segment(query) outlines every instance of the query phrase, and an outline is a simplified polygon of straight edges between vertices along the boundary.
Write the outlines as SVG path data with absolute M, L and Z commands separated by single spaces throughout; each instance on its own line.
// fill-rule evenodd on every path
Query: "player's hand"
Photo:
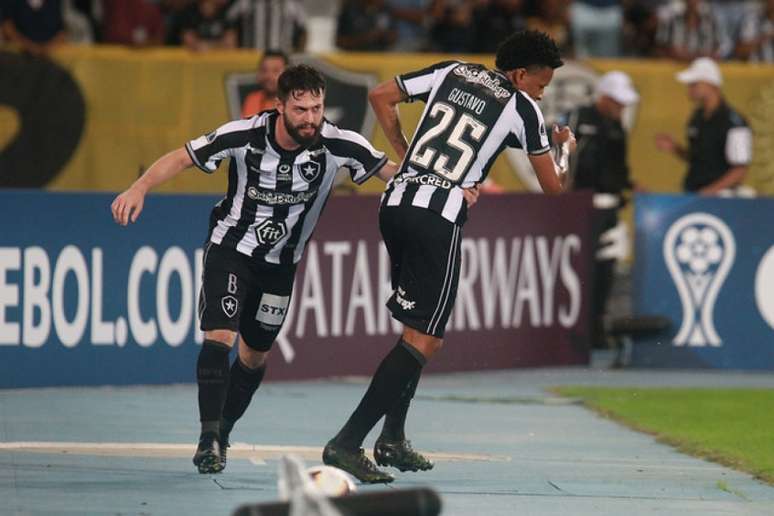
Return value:
M 126 226 L 130 221 L 133 223 L 137 220 L 143 208 L 145 192 L 139 187 L 133 186 L 118 196 L 116 198 L 111 205 L 111 211 L 115 222 L 121 225 Z
M 655 144 L 658 149 L 662 151 L 672 153 L 676 152 L 677 146 L 676 142 L 672 136 L 668 134 L 663 133 L 659 133 L 655 135 Z
M 468 209 L 475 205 L 478 200 L 480 193 L 480 185 L 477 184 L 472 187 L 467 188 L 463 188 L 463 195 L 466 202 Z
M 552 141 L 557 145 L 561 145 L 568 141 L 569 147 L 568 151 L 574 152 L 576 145 L 576 141 L 575 136 L 573 132 L 569 126 L 564 126 L 560 128 L 558 125 L 554 125 L 553 128 Z

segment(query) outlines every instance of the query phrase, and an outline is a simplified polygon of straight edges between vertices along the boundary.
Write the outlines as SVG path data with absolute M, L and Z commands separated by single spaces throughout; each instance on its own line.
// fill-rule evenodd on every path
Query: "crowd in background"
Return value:
M 341 0 L 337 3 L 335 45 L 347 51 L 426 51 L 456 53 L 494 53 L 498 42 L 514 31 L 525 28 L 538 29 L 550 34 L 569 57 L 668 57 L 686 61 L 699 57 L 774 62 L 774 0 Z M 65 41 L 80 43 L 106 43 L 136 46 L 182 45 L 197 51 L 219 48 L 279 49 L 289 53 L 306 50 L 307 18 L 303 2 L 296 0 L 4 0 L 0 6 L 2 37 L 34 53 L 45 53 L 47 48 Z

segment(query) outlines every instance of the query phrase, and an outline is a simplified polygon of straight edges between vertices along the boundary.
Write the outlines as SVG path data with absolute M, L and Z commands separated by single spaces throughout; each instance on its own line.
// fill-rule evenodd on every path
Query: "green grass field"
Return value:
M 682 452 L 710 460 L 751 473 L 767 483 L 774 484 L 774 389 L 688 389 L 666 388 L 654 389 L 626 388 L 563 387 L 554 390 L 561 395 L 582 399 L 587 406 L 608 417 L 635 429 L 652 434 L 661 442 L 674 446 Z

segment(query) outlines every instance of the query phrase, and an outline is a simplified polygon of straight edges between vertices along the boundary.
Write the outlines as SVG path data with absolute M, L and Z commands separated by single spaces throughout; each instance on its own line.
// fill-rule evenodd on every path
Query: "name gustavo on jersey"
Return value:
M 482 99 L 470 93 L 462 91 L 457 88 L 453 88 L 447 98 L 451 102 L 468 109 L 480 115 L 486 106 L 486 102 Z

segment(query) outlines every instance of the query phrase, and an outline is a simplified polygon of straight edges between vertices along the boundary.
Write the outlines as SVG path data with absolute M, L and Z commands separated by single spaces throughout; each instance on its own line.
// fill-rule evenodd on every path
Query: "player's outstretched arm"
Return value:
M 392 80 L 381 83 L 369 92 L 369 100 L 381 127 L 391 145 L 395 150 L 400 160 L 403 160 L 408 150 L 408 141 L 403 133 L 398 113 L 397 104 L 406 100 L 404 92 L 399 88 L 395 80 Z
M 143 209 L 145 195 L 154 187 L 174 177 L 183 170 L 194 165 L 185 148 L 180 148 L 165 155 L 159 159 L 139 178 L 125 191 L 116 197 L 111 206 L 111 212 L 116 223 L 124 226 L 130 222 L 135 222 Z

